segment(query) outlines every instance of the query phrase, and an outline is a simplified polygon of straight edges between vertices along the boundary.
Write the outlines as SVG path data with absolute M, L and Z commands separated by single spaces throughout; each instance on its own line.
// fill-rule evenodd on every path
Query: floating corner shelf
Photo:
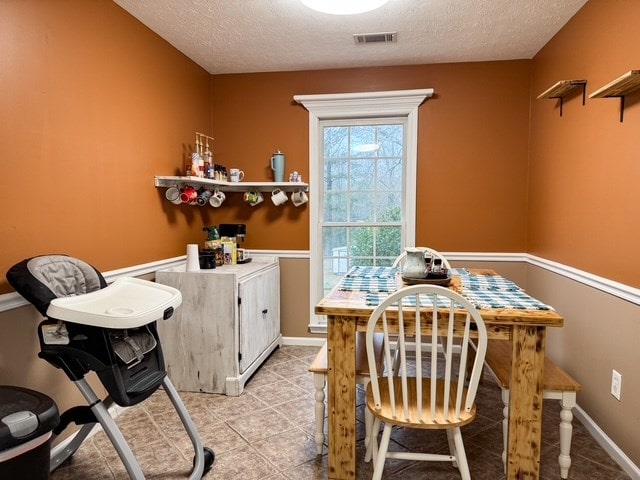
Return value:
M 624 104 L 625 96 L 634 91 L 640 88 L 640 70 L 630 70 L 618 78 L 590 94 L 588 98 L 620 98 L 621 105 L 620 110 L 620 122 L 623 122 L 624 110 Z
M 539 95 L 538 95 L 537 99 L 560 99 L 560 117 L 563 113 L 563 103 L 564 97 L 577 88 L 582 88 L 582 104 L 585 105 L 586 95 L 586 80 L 561 80 Z

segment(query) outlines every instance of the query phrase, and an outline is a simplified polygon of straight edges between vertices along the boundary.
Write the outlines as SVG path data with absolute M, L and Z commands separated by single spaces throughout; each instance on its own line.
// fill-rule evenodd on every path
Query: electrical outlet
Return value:
M 622 375 L 614 369 L 612 370 L 611 389 L 611 393 L 617 400 L 621 400 L 622 377 Z

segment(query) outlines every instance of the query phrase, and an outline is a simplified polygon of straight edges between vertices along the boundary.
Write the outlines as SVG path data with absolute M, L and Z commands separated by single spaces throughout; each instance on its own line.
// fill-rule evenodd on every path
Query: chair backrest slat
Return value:
M 385 344 L 390 344 L 387 340 L 389 336 L 389 332 L 387 320 L 386 312 L 384 312 L 383 319 L 383 323 L 385 339 Z M 388 375 L 387 383 L 391 398 L 395 398 L 395 391 L 393 382 L 391 377 Z M 395 401 L 393 404 L 393 415 L 396 416 L 395 405 Z
M 400 306 L 398 312 L 398 337 L 400 346 L 402 377 L 401 385 L 402 393 L 401 397 L 402 401 L 402 407 L 403 419 L 407 420 L 409 416 L 408 405 L 408 389 L 406 372 L 407 368 L 407 361 L 406 348 L 407 348 L 405 336 L 404 311 Z M 402 305 L 401 301 L 398 305 Z
M 431 374 L 431 378 L 437 378 L 438 362 L 438 351 L 437 347 L 438 341 L 439 319 L 437 305 L 438 298 L 436 293 L 433 293 L 432 298 L 433 305 L 432 314 L 432 330 L 430 350 Z M 431 383 L 430 402 L 431 421 L 434 421 L 436 416 L 437 384 L 434 382 Z M 432 347 L 436 344 L 436 348 Z M 416 332 L 417 335 L 420 332 Z

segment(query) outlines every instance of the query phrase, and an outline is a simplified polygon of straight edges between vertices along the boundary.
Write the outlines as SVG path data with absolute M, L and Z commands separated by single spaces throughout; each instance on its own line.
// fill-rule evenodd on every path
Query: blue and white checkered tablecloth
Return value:
M 467 269 L 463 268 L 453 268 L 449 269 L 449 274 L 452 275 L 462 276 L 465 275 L 469 276 L 469 272 Z
M 527 310 L 553 310 L 550 306 L 546 305 L 521 291 L 517 292 L 501 291 L 489 291 L 467 290 L 463 290 L 463 296 L 478 309 L 504 309 Z M 377 293 L 372 292 L 367 295 L 365 303 L 369 306 L 377 306 L 387 298 L 388 293 L 379 292 Z M 420 297 L 420 305 L 423 307 L 433 307 L 433 296 L 423 296 Z M 403 306 L 410 307 L 416 305 L 415 296 L 403 297 Z M 439 298 L 438 307 L 444 308 L 449 306 L 448 300 Z
M 345 277 L 365 277 L 388 278 L 395 278 L 398 271 L 398 268 L 388 267 L 382 267 L 360 266 L 353 266 L 349 270 L 345 275 Z
M 475 275 L 465 274 L 460 276 L 462 287 L 471 290 L 507 291 L 521 291 L 522 289 L 515 283 L 499 275 Z
M 553 310 L 551 307 L 528 295 L 515 283 L 499 275 L 478 275 L 470 274 L 466 269 L 452 269 L 451 273 L 460 275 L 462 291 L 462 295 L 477 308 L 482 309 L 548 310 Z M 372 306 L 379 305 L 389 294 L 397 289 L 396 280 L 397 269 L 390 267 L 367 267 L 357 266 L 351 268 L 339 284 L 339 290 L 367 292 L 366 304 Z M 419 298 L 422 307 L 433 307 L 433 297 L 423 295 Z M 403 306 L 415 306 L 415 295 L 403 299 Z M 447 299 L 439 300 L 438 307 L 446 307 Z
M 366 304 L 369 306 L 376 306 L 383 302 L 388 297 L 388 293 L 369 293 L 366 298 Z M 420 307 L 433 307 L 433 295 L 424 295 L 420 295 Z M 411 295 L 403 298 L 403 307 L 416 307 L 416 295 Z M 438 308 L 448 308 L 450 305 L 450 301 L 448 298 L 438 297 Z M 460 304 L 456 304 L 455 308 L 460 308 Z
M 377 292 L 392 292 L 397 289 L 397 285 L 395 277 L 383 277 L 379 278 L 371 277 L 344 277 L 341 281 L 338 288 L 339 290 L 348 291 Z
M 496 290 L 493 291 L 462 288 L 462 295 L 477 308 L 482 309 L 505 309 L 528 310 L 553 310 L 551 307 L 530 296 L 521 290 L 514 291 Z

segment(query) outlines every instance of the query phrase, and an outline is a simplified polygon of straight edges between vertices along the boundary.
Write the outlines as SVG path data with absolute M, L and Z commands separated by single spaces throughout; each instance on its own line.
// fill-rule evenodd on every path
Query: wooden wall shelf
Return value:
M 299 190 L 308 191 L 309 187 L 308 183 L 298 182 L 234 182 L 220 181 L 198 177 L 188 176 L 155 176 L 155 186 L 167 188 L 179 185 L 179 186 L 187 184 L 210 189 L 217 188 L 221 191 L 230 192 L 244 192 L 252 190 L 256 190 L 266 192 L 279 188 L 284 191 L 289 192 Z
M 640 88 L 640 70 L 631 70 L 623 75 L 597 90 L 589 95 L 589 98 L 620 98 L 621 103 L 620 114 L 620 122 L 623 122 L 624 108 L 624 100 L 626 95 Z
M 560 99 L 560 117 L 563 113 L 563 103 L 564 97 L 577 88 L 582 88 L 582 104 L 585 105 L 586 95 L 586 80 L 561 80 L 539 95 L 538 95 L 537 99 Z

